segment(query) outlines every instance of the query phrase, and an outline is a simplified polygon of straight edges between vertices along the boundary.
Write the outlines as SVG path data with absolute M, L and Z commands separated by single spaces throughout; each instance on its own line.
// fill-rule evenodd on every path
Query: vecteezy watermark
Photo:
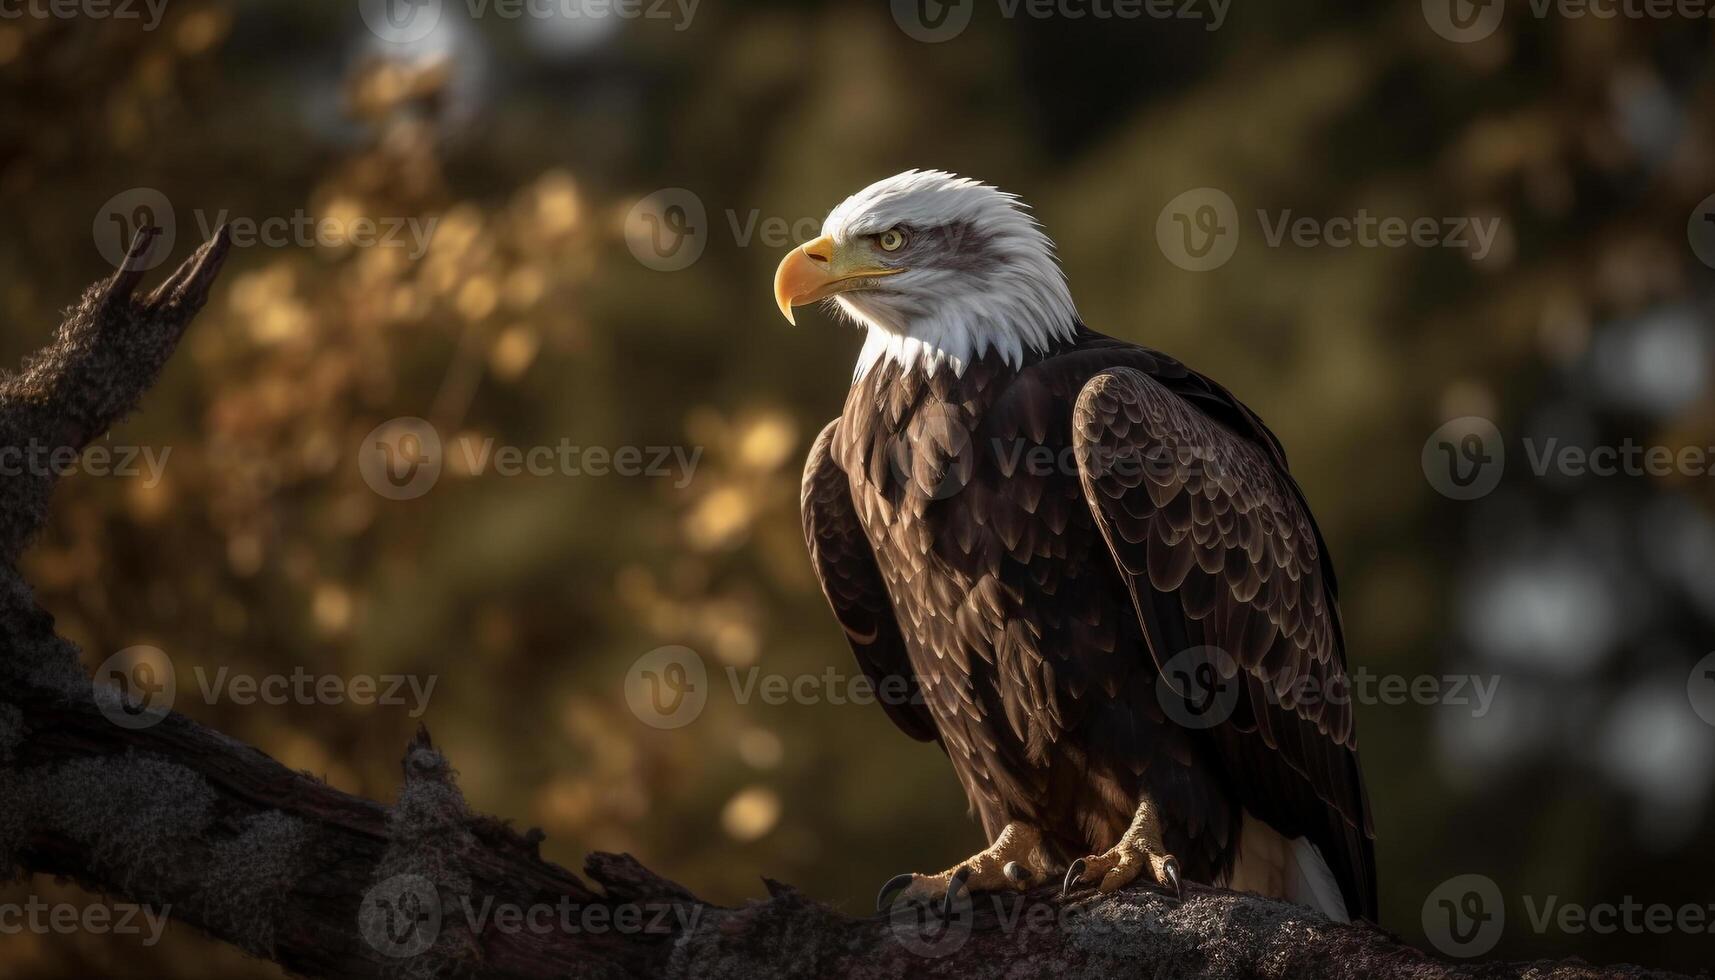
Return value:
M 1505 446 L 1498 428 L 1488 419 L 1478 416 L 1465 416 L 1446 421 L 1428 437 L 1420 453 L 1420 465 L 1430 485 L 1441 494 L 1455 500 L 1471 500 L 1485 496 L 1497 487 L 1505 470 Z
M 463 894 L 446 903 L 428 877 L 410 873 L 391 876 L 366 890 L 359 912 L 359 931 L 374 950 L 394 958 L 413 957 L 431 947 L 451 914 L 461 914 L 466 931 L 474 935 L 598 935 L 602 934 L 666 936 L 694 931 L 703 911 L 696 903 L 653 902 L 583 903 L 562 895 L 557 901 L 524 904 L 503 902 L 488 894 L 477 900 Z
M 627 213 L 624 230 L 627 246 L 637 260 L 648 268 L 666 272 L 678 271 L 695 263 L 706 246 L 708 235 L 707 211 L 699 196 L 684 188 L 667 188 L 656 191 L 640 200 Z
M 97 668 L 92 679 L 92 697 L 99 711 L 112 723 L 126 729 L 141 729 L 153 726 L 170 712 L 176 698 L 176 674 L 165 652 L 153 646 L 137 645 L 120 650 L 104 660 Z
M 229 209 L 196 209 L 192 212 L 201 240 L 209 240 L 220 227 L 226 227 L 234 246 L 273 248 L 402 248 L 413 262 L 426 254 L 439 219 L 434 216 L 313 215 L 301 209 L 285 215 L 259 217 L 233 214 Z M 157 265 L 169 255 L 176 237 L 177 215 L 169 199 L 157 189 L 139 186 L 112 196 L 98 211 L 91 228 L 96 246 L 103 258 L 116 267 L 124 262 L 129 245 L 143 227 L 160 228 L 162 234 L 146 257 L 145 267 Z
M 1504 11 L 1505 0 L 1421 0 L 1421 8 L 1426 22 L 1435 33 L 1448 40 L 1458 43 L 1472 43 L 1488 37 L 1499 28 Z
M 902 484 L 918 487 L 931 500 L 947 499 L 961 492 L 973 477 L 979 460 L 991 462 L 1009 476 L 1104 480 L 1117 478 L 1124 486 L 1135 486 L 1145 478 L 1159 486 L 1186 485 L 1198 478 L 1218 483 L 1233 460 L 1217 451 L 1155 443 L 1122 452 L 1108 451 L 1093 445 L 1068 444 L 1053 446 L 1022 436 L 995 436 L 979 440 L 972 435 L 969 416 L 960 407 L 937 404 L 920 413 L 910 429 L 890 436 L 885 446 L 887 463 L 893 477 Z
M 396 500 L 414 499 L 427 493 L 438 482 L 443 466 L 443 450 L 438 430 L 426 420 L 415 417 L 400 417 L 386 421 L 369 432 L 360 444 L 358 458 L 360 475 L 370 488 L 385 498 Z
M 1500 676 L 1455 673 L 1407 675 L 1373 673 L 1362 666 L 1324 682 L 1307 672 L 1282 689 L 1272 682 L 1259 685 L 1268 703 L 1293 709 L 1306 705 L 1327 705 L 1442 706 L 1469 708 L 1473 718 L 1485 717 L 1492 705 L 1500 683 Z M 1226 651 L 1216 646 L 1196 646 L 1180 652 L 1163 664 L 1156 683 L 1157 700 L 1165 713 L 1184 728 L 1207 729 L 1227 722 L 1232 716 L 1247 685 L 1244 668 Z
M 152 31 L 159 27 L 169 0 L 0 0 L 0 21 L 31 19 L 36 20 L 88 20 L 139 21 L 142 31 Z
M 1695 714 L 1709 725 L 1715 726 L 1715 651 L 1701 659 L 1693 668 L 1687 680 L 1687 695 Z
M 1691 249 L 1700 262 L 1711 268 L 1715 268 L 1715 193 L 1701 201 L 1694 209 L 1687 225 L 1687 234 Z
M 238 672 L 224 665 L 211 672 L 199 665 L 193 669 L 197 692 L 205 704 L 268 705 L 312 705 L 405 706 L 412 719 L 423 715 L 439 676 L 395 673 L 367 674 L 315 674 L 298 665 L 290 671 L 260 675 Z M 157 723 L 169 713 L 179 693 L 178 674 L 170 657 L 157 647 L 138 645 L 114 653 L 95 670 L 92 695 L 99 710 L 115 724 L 128 729 L 144 729 Z
M 52 446 L 32 440 L 25 446 L 0 446 L 0 477 L 35 476 L 59 478 L 75 472 L 97 477 L 142 478 L 143 486 L 152 489 L 160 484 L 172 447 L 161 448 L 95 443 L 81 450 L 68 446 Z
M 66 935 L 78 933 L 101 935 L 143 936 L 141 945 L 151 948 L 161 940 L 171 908 L 163 904 L 158 911 L 149 905 L 124 902 L 79 904 L 67 902 L 48 902 L 32 894 L 23 902 L 0 902 L 0 935 L 36 934 L 41 935 Z
M 1626 894 L 1617 901 L 1573 902 L 1556 895 L 1519 895 L 1524 914 L 1523 923 L 1535 934 L 1666 935 L 1672 934 L 1715 935 L 1715 903 L 1646 903 Z M 1492 950 L 1504 932 L 1508 918 L 1502 893 L 1495 881 L 1481 874 L 1467 873 L 1446 880 L 1429 893 L 1422 908 L 1422 923 L 1427 937 L 1436 948 L 1447 955 L 1462 958 L 1480 956 Z
M 234 672 L 224 665 L 211 673 L 199 665 L 193 669 L 198 691 L 205 703 L 212 705 L 223 701 L 242 706 L 249 706 L 259 703 L 276 706 L 288 704 L 311 705 L 406 706 L 408 717 L 417 718 L 425 712 L 439 677 L 435 674 L 423 675 L 396 673 L 366 674 L 314 674 L 297 665 L 290 672 L 259 675 Z
M 1588 18 L 1594 20 L 1704 20 L 1715 18 L 1715 0 L 1529 0 L 1524 6 L 1531 17 L 1540 20 L 1556 17 L 1571 20 Z M 1458 43 L 1473 43 L 1491 36 L 1500 26 L 1506 5 L 1504 0 L 1422 0 L 1423 16 L 1433 31 L 1445 39 Z
M 1157 911 L 1148 907 L 1124 916 L 1100 914 L 1098 905 L 1075 901 L 1059 904 L 1024 900 L 1008 892 L 986 892 L 975 895 L 962 888 L 949 909 L 942 909 L 938 900 L 927 905 L 898 893 L 887 909 L 891 937 L 911 952 L 926 958 L 943 958 L 960 950 L 970 937 L 978 909 L 984 911 L 985 931 L 991 929 L 1007 936 L 1035 935 L 1092 940 L 1164 933 L 1170 928 Z M 1048 869 L 1048 876 L 1055 881 L 1064 869 Z
M 900 705 L 924 703 L 920 688 L 911 677 L 893 674 L 874 681 L 866 674 L 843 673 L 831 666 L 817 673 L 784 674 L 768 672 L 754 666 L 742 669 L 729 665 L 724 668 L 723 675 L 737 705 L 748 705 L 756 701 L 768 706 L 797 705 Z M 625 678 L 625 699 L 636 717 L 653 727 L 667 729 L 683 727 L 696 719 L 706 706 L 710 688 L 709 671 L 702 657 L 691 648 L 675 645 L 654 649 L 635 660 Z
M 649 902 L 645 903 L 579 903 L 564 895 L 552 903 L 521 904 L 498 902 L 491 896 L 485 896 L 478 902 L 462 895 L 457 902 L 471 931 L 478 934 L 490 929 L 501 934 L 545 935 L 559 933 L 570 934 L 671 935 L 694 930 L 703 908 L 695 903 Z
M 491 473 L 500 477 L 582 477 L 671 478 L 676 490 L 690 485 L 703 451 L 702 447 L 657 445 L 608 447 L 579 445 L 564 437 L 555 443 L 530 446 L 503 445 L 491 437 L 460 436 L 453 443 L 454 458 L 468 475 L 478 477 Z M 438 430 L 427 421 L 416 417 L 400 417 L 381 424 L 367 434 L 358 449 L 358 469 L 366 484 L 378 494 L 393 500 L 415 499 L 427 493 L 437 483 L 447 457 Z
M 1003 19 L 1130 20 L 1179 20 L 1201 22 L 1205 31 L 1216 31 L 1224 25 L 1232 0 L 994 0 L 998 15 Z M 970 25 L 977 0 L 891 0 L 891 11 L 896 24 L 912 39 L 925 43 L 940 43 L 957 37 Z
M 926 959 L 942 958 L 958 951 L 969 940 L 974 920 L 974 898 L 969 890 L 961 888 L 950 907 L 943 908 L 940 902 L 926 904 L 907 900 L 902 892 L 895 896 L 887 911 L 890 933 L 894 940 L 911 952 Z
M 925 705 L 923 686 L 912 675 L 896 674 L 874 679 L 863 673 L 844 673 L 830 665 L 819 672 L 788 674 L 727 665 L 715 676 L 697 651 L 677 645 L 653 649 L 633 662 L 624 680 L 625 699 L 636 717 L 653 727 L 668 729 L 686 726 L 701 716 L 712 690 L 723 679 L 737 705 Z M 1474 718 L 1487 715 L 1498 691 L 1500 676 L 1455 673 L 1414 675 L 1378 674 L 1359 666 L 1348 674 L 1324 682 L 1305 674 L 1280 691 L 1272 684 L 1262 685 L 1268 702 L 1290 708 L 1310 704 L 1420 705 L 1469 708 Z M 1176 722 L 1188 728 L 1203 729 L 1222 724 L 1232 716 L 1245 687 L 1242 667 L 1219 647 L 1203 646 L 1183 651 L 1163 665 L 1155 687 L 1160 705 Z
M 1556 436 L 1543 438 L 1527 437 L 1520 440 L 1530 472 L 1537 478 L 1663 478 L 1673 476 L 1700 478 L 1715 475 L 1715 446 L 1685 446 L 1648 445 L 1629 438 L 1613 444 L 1586 445 L 1567 442 Z M 1471 416 L 1451 420 L 1436 429 L 1424 443 L 1420 461 L 1428 482 L 1439 492 L 1452 499 L 1469 500 L 1485 496 L 1497 487 L 1505 468 L 1507 452 L 1499 427 L 1486 418 Z
M 398 874 L 385 879 L 366 890 L 359 909 L 359 932 L 372 948 L 384 955 L 397 958 L 411 957 L 423 952 L 433 945 L 440 932 L 443 913 L 439 892 L 428 878 L 415 874 Z
M 667 188 L 655 191 L 637 202 L 627 213 L 624 230 L 627 246 L 640 264 L 657 271 L 670 272 L 685 269 L 699 260 L 713 233 L 706 206 L 700 197 L 686 188 Z M 719 224 L 729 233 L 736 248 L 746 248 L 755 245 L 778 250 L 819 236 L 822 223 L 820 218 L 805 216 L 792 218 L 764 214 L 758 209 L 741 210 L 727 207 Z
M 1500 890 L 1493 880 L 1482 874 L 1460 874 L 1443 882 L 1426 897 L 1420 915 L 1425 934 L 1435 948 L 1448 955 L 1462 958 L 1484 955 L 1498 943 L 1505 926 L 1505 909 Z
M 706 665 L 701 657 L 688 647 L 671 645 L 657 648 L 646 653 L 633 663 L 624 680 L 624 692 L 627 703 L 634 715 L 646 724 L 662 729 L 676 729 L 689 724 L 699 717 L 707 702 L 709 685 Z
M 765 672 L 755 666 L 742 671 L 729 665 L 724 671 L 738 704 L 747 706 L 753 699 L 770 706 L 793 704 L 869 705 L 876 704 L 900 705 L 924 703 L 921 692 L 907 676 L 894 674 L 875 681 L 865 674 L 845 674 L 830 666 L 819 673 L 789 675 Z
M 172 203 L 161 191 L 141 186 L 113 195 L 98 211 L 92 225 L 92 235 L 98 251 L 107 262 L 117 268 L 127 259 L 130 246 L 145 227 L 158 229 L 158 235 L 138 264 L 144 269 L 152 269 L 168 257 L 176 239 L 176 219 Z
M 471 20 L 490 17 L 507 21 L 560 19 L 596 21 L 604 19 L 662 21 L 670 23 L 673 31 L 684 31 L 691 26 L 700 0 L 463 0 L 462 5 Z M 358 5 L 363 22 L 378 39 L 391 44 L 413 44 L 429 36 L 441 21 L 447 0 L 359 0 Z
M 1156 236 L 1158 245 L 1170 262 L 1188 271 L 1208 271 L 1224 265 L 1233 255 L 1238 245 L 1239 221 L 1236 206 L 1229 195 L 1215 188 L 1204 187 L 1185 191 L 1168 202 L 1157 217 Z
M 1323 217 L 1296 214 L 1293 209 L 1255 210 L 1264 243 L 1269 248 L 1447 248 L 1465 251 L 1474 262 L 1488 257 L 1500 230 L 1499 216 L 1483 219 L 1469 216 L 1411 217 L 1376 215 L 1361 207 L 1354 214 Z M 1214 270 L 1229 261 L 1238 247 L 1241 225 L 1238 209 L 1229 195 L 1217 188 L 1205 187 L 1185 191 L 1170 200 L 1156 217 L 1156 240 L 1166 259 L 1184 270 L 1200 272 Z

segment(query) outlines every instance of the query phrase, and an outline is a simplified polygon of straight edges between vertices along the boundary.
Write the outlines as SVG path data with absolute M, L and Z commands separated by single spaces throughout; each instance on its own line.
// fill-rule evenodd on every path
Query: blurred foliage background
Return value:
M 156 30 L 123 19 L 0 18 L 0 354 L 9 365 L 46 341 L 62 306 L 111 269 L 101 254 L 114 201 L 148 187 L 172 204 L 176 262 L 226 217 L 434 220 L 427 252 L 333 240 L 242 248 L 156 390 L 110 442 L 171 449 L 163 481 L 74 475 L 26 571 L 90 665 L 137 643 L 161 647 L 178 668 L 179 709 L 351 792 L 391 799 L 403 745 L 421 720 L 450 752 L 473 807 L 547 830 L 546 856 L 574 867 L 590 849 L 623 850 L 716 901 L 757 898 L 764 874 L 860 913 L 894 871 L 939 868 L 981 844 L 945 762 L 866 705 L 770 704 L 733 690 L 724 669 L 797 676 L 857 673 L 809 573 L 798 528 L 797 478 L 810 437 L 839 410 L 859 336 L 815 312 L 788 329 L 769 298 L 773 265 L 848 192 L 907 167 L 941 167 L 997 183 L 1030 201 L 1057 241 L 1083 315 L 1096 329 L 1167 350 L 1228 384 L 1281 435 L 1336 555 L 1352 659 L 1376 673 L 1498 676 L 1494 707 L 1361 704 L 1358 722 L 1376 820 L 1385 924 L 1421 944 L 1424 897 L 1454 873 L 1486 873 L 1507 897 L 1508 924 L 1496 956 L 1567 955 L 1693 968 L 1715 962 L 1715 936 L 1535 932 L 1520 899 L 1710 905 L 1715 858 L 1715 730 L 1693 713 L 1686 682 L 1715 624 L 1715 536 L 1708 476 L 1536 478 L 1520 442 L 1715 446 L 1709 272 L 1687 241 L 1696 208 L 1715 188 L 1715 106 L 1709 20 L 1536 16 L 1516 2 L 1490 37 L 1456 44 L 1430 30 L 1418 3 L 1246 5 L 1223 20 L 1011 18 L 984 1 L 956 39 L 921 44 L 879 3 L 699 3 L 691 19 L 501 16 L 449 1 L 432 33 L 406 45 L 367 30 L 360 4 L 170 0 Z M 423 416 L 443 434 L 510 445 L 679 446 L 704 452 L 691 480 L 471 474 L 457 452 L 428 495 L 394 502 L 368 489 L 355 462 L 363 435 L 394 416 Z M 157 948 L 129 936 L 0 935 L 0 974 L 272 977 L 279 972 L 176 925 Z M 1348 215 L 1499 218 L 1493 249 L 1267 247 L 1251 214 Z M 408 674 L 437 680 L 420 719 L 403 706 L 205 704 L 192 671 Z M 1419 465 L 1426 438 L 1447 418 L 1490 417 L 1505 435 L 1509 466 L 1497 492 L 1470 503 L 1439 496 Z M 1167 201 L 1197 186 L 1230 194 L 1246 226 L 1233 260 L 1206 274 L 1177 269 L 1155 245 L 1154 223 Z M 665 643 L 698 650 L 714 680 L 702 717 L 674 731 L 641 724 L 622 694 L 633 661 Z M 625 231 L 632 206 L 663 187 L 688 190 L 706 210 L 697 261 L 674 272 L 639 262 Z M 0 888 L 0 901 L 91 899 L 41 878 Z

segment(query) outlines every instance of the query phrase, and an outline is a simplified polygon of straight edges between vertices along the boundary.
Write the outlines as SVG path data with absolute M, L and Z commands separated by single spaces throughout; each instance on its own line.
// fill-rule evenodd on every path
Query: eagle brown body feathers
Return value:
M 1350 699 L 1337 697 L 1346 679 L 1334 577 L 1321 539 L 1272 434 L 1228 392 L 1165 355 L 1080 328 L 1074 339 L 1013 367 L 991 352 L 959 373 L 879 362 L 852 386 L 843 412 L 815 441 L 804 477 L 803 523 L 816 571 L 862 667 L 890 696 L 885 709 L 904 732 L 942 746 L 990 840 L 1013 819 L 1039 826 L 1049 847 L 1066 859 L 1113 846 L 1146 793 L 1162 813 L 1164 841 L 1192 881 L 1225 882 L 1239 855 L 1246 811 L 1287 838 L 1305 837 L 1321 851 L 1353 915 L 1376 918 L 1372 833 L 1357 758 Z M 1191 678 L 1216 679 L 1233 689 L 1207 724 L 1197 722 Z

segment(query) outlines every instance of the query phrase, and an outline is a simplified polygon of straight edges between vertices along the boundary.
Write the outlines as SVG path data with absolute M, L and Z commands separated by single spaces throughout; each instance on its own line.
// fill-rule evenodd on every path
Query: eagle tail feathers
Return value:
M 1288 899 L 1315 909 L 1337 922 L 1348 923 L 1350 919 L 1339 884 L 1317 846 L 1303 836 L 1292 840 L 1293 873 L 1288 883 Z

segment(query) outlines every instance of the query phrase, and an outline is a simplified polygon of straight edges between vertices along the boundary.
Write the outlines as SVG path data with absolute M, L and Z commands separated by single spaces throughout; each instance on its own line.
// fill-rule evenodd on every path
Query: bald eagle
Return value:
M 1049 239 L 1016 196 L 940 171 L 911 171 L 875 183 L 836 206 L 815 239 L 789 252 L 775 273 L 775 301 L 790 322 L 794 307 L 822 300 L 867 332 L 843 411 L 815 438 L 802 479 L 802 521 L 814 569 L 863 671 L 882 693 L 886 712 L 907 735 L 942 747 L 991 845 L 939 874 L 902 874 L 883 887 L 877 907 L 900 898 L 950 904 L 961 890 L 1021 890 L 1058 878 L 1065 892 L 1091 885 L 1108 892 L 1142 878 L 1178 894 L 1182 878 L 1289 899 L 1341 920 L 1377 917 L 1373 830 L 1357 752 L 1334 568 L 1280 443 L 1255 414 L 1223 387 L 1163 353 L 1099 334 L 1081 322 Z

